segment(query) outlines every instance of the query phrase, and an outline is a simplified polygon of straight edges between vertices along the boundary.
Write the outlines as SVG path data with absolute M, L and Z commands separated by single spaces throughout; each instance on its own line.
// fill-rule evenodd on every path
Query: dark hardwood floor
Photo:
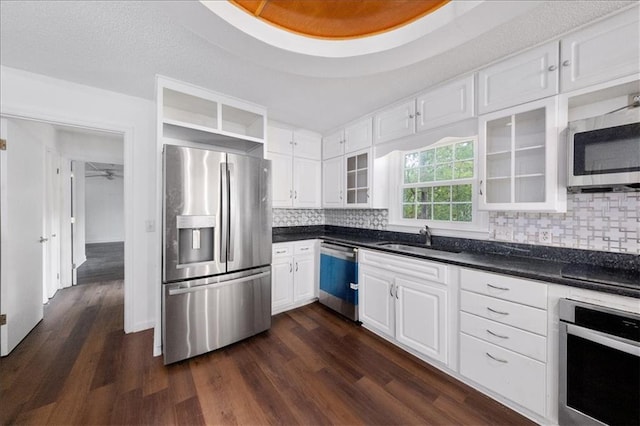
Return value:
M 149 330 L 127 335 L 123 334 L 123 281 L 111 281 L 60 290 L 45 309 L 45 318 L 10 355 L 0 360 L 0 424 L 229 424 L 252 425 L 279 424 L 380 424 L 488 425 L 531 424 L 528 420 L 400 350 L 369 332 L 315 304 L 275 316 L 271 330 L 255 337 L 211 353 L 165 367 L 160 357 L 152 357 L 153 332 Z
M 124 279 L 124 242 L 114 242 L 112 243 L 96 243 L 86 244 L 85 248 L 86 254 L 86 261 L 77 269 L 77 284 L 89 284 L 101 281 L 108 281 Z

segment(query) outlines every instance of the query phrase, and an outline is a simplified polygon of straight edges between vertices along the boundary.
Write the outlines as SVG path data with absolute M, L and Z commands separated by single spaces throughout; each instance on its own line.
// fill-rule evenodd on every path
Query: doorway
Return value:
M 43 305 L 60 290 L 73 285 L 74 270 L 78 267 L 72 255 L 73 239 L 73 228 L 77 219 L 71 204 L 72 187 L 64 183 L 73 181 L 72 162 L 90 162 L 119 165 L 120 195 L 120 242 L 122 257 L 122 269 L 120 280 L 124 279 L 124 194 L 128 181 L 124 172 L 124 147 L 125 135 L 121 133 L 84 128 L 63 124 L 11 117 L 2 119 L 3 139 L 7 140 L 8 149 L 0 158 L 2 165 L 0 203 L 2 210 L 0 225 L 2 237 L 0 256 L 3 267 L 0 271 L 1 277 L 0 298 L 2 312 L 7 314 L 7 322 L 0 337 L 1 354 L 7 356 L 44 317 Z M 19 230 L 26 230 L 35 234 L 31 236 Z M 22 258 L 28 263 L 21 266 Z
M 76 283 L 80 285 L 124 279 L 124 199 L 123 166 L 119 164 L 91 162 L 73 162 L 74 176 L 84 174 L 84 256 L 86 260 L 77 269 Z

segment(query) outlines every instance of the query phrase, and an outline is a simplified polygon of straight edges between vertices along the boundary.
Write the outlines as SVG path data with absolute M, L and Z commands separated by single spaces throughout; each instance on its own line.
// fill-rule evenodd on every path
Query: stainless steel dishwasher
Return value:
M 358 321 L 358 279 L 357 256 L 357 248 L 324 242 L 321 245 L 320 274 L 320 281 L 319 302 L 354 321 Z

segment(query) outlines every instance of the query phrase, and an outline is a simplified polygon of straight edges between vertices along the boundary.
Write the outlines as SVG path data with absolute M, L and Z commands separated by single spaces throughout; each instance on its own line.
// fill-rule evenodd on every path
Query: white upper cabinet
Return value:
M 321 137 L 319 134 L 304 130 L 293 130 L 273 125 L 268 125 L 268 137 L 267 148 L 268 152 L 286 154 L 301 158 L 320 160 L 321 156 Z
M 415 123 L 416 107 L 415 98 L 396 105 L 395 105 L 375 115 L 374 120 L 374 140 L 376 144 L 398 139 L 415 133 Z
M 316 160 L 321 160 L 321 135 L 304 130 L 297 130 L 293 132 L 293 154 L 295 157 Z
M 344 128 L 344 153 L 347 154 L 370 147 L 372 144 L 372 118 L 368 117 Z
M 367 117 L 326 136 L 323 138 L 322 159 L 329 159 L 370 147 L 372 144 L 372 117 Z
M 473 117 L 475 112 L 474 76 L 470 75 L 425 92 L 414 98 L 394 105 L 376 114 L 374 118 L 374 140 L 376 144 L 390 141 Z
M 302 208 L 321 208 L 321 170 L 322 166 L 320 161 L 294 157 L 293 166 L 293 207 Z
M 563 181 L 559 180 L 559 167 L 564 161 L 564 144 L 559 144 L 558 131 L 558 96 L 479 116 L 479 206 L 480 210 L 560 212 L 566 211 L 566 192 Z
M 267 148 L 269 152 L 290 155 L 293 153 L 293 134 L 292 130 L 269 125 L 268 128 Z
M 564 37 L 561 42 L 562 91 L 566 92 L 640 72 L 640 29 L 638 8 L 635 7 L 611 18 Z
M 322 206 L 326 208 L 338 208 L 343 207 L 344 202 L 343 175 L 344 171 L 343 160 L 343 156 L 322 161 Z
M 241 151 L 249 151 L 265 141 L 266 119 L 266 109 L 263 107 L 164 77 L 157 77 L 158 134 L 163 144 L 166 139 L 171 139 L 176 143 L 185 142 L 206 144 Z
M 482 114 L 521 104 L 557 94 L 559 90 L 559 49 L 558 42 L 553 42 L 543 46 L 533 49 L 495 64 L 479 72 L 478 95 L 478 113 Z
M 321 187 L 322 183 L 320 154 L 321 150 L 321 138 L 319 134 L 303 130 L 293 130 L 269 124 L 268 131 L 267 151 L 264 157 L 272 161 L 272 193 L 273 207 L 280 208 L 321 208 Z
M 418 132 L 434 128 L 473 117 L 475 113 L 474 109 L 474 76 L 470 75 L 462 79 L 454 81 L 425 93 L 417 97 L 416 102 L 417 107 L 416 116 L 416 129 Z

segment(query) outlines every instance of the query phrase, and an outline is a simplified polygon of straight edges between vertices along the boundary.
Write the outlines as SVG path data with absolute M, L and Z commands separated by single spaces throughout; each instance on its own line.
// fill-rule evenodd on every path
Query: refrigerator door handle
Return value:
M 229 262 L 234 262 L 234 232 L 235 228 L 232 221 L 233 215 L 231 207 L 234 203 L 228 202 L 227 217 L 227 224 L 229 231 L 229 239 L 227 257 Z M 227 163 L 227 193 L 230 197 L 232 184 L 232 179 L 234 179 L 234 163 Z
M 269 271 L 264 272 L 240 278 L 230 280 L 226 281 L 217 282 L 210 284 L 190 287 L 170 289 L 168 292 L 169 296 L 172 296 L 187 293 L 191 293 L 208 289 L 242 283 L 243 282 L 259 279 L 270 275 L 272 273 Z
M 220 203 L 221 212 L 220 251 L 219 257 L 221 263 L 227 263 L 227 245 L 229 233 L 228 225 L 229 227 L 229 192 L 227 163 L 222 162 L 220 165 L 221 198 Z

